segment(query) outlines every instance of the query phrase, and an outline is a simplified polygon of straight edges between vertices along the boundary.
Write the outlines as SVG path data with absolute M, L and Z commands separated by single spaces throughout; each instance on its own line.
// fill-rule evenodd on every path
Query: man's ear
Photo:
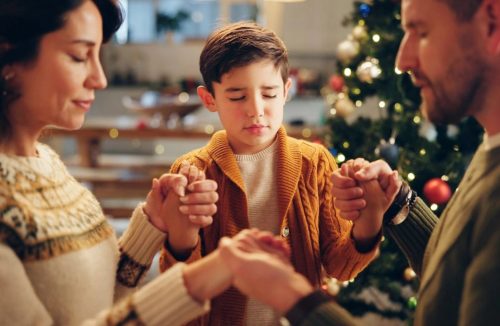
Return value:
M 496 0 L 485 0 L 482 6 L 486 17 L 487 25 L 487 48 L 488 52 L 494 55 L 500 55 L 500 1 Z
M 216 112 L 217 110 L 214 97 L 208 90 L 205 86 L 198 86 L 197 89 L 197 93 L 203 104 L 208 110 L 212 112 Z

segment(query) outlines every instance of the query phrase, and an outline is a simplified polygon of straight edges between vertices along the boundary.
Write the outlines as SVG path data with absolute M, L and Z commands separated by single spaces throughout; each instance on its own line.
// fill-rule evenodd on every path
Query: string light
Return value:
M 395 103 L 394 108 L 397 113 L 402 113 L 403 111 L 403 106 L 399 103 Z
M 361 100 L 357 100 L 356 102 L 355 100 L 355 106 L 359 108 L 360 107 L 364 104 L 363 103 Z
M 352 70 L 349 68 L 345 68 L 343 71 L 344 76 L 349 77 L 352 75 Z
M 384 101 L 380 101 L 378 104 L 379 108 L 383 109 L 384 108 L 386 107 L 386 102 Z
M 410 172 L 409 174 L 408 172 L 407 178 L 409 181 L 413 181 L 416 177 L 415 174 Z
M 339 153 L 337 157 L 337 161 L 340 163 L 343 163 L 346 159 L 345 155 L 344 155 L 341 153 Z
M 438 209 L 438 205 L 436 204 L 432 204 L 430 207 L 430 208 L 432 211 L 436 211 Z
M 109 137 L 113 139 L 114 139 L 118 138 L 119 134 L 119 131 L 115 128 L 113 128 L 109 130 Z
M 372 40 L 376 43 L 377 43 L 379 42 L 381 38 L 379 34 L 375 34 L 372 36 Z
M 163 145 L 159 144 L 155 146 L 155 153 L 158 155 L 160 155 L 164 153 L 165 151 L 165 147 Z
M 419 153 L 421 156 L 425 156 L 426 154 L 426 150 L 425 149 L 421 149 Z
M 447 182 L 448 180 L 449 182 L 449 177 L 447 175 L 443 175 L 441 178 L 442 180 Z
M 395 74 L 400 75 L 403 73 L 403 72 L 396 67 L 395 68 L 394 70 Z
M 333 116 L 337 115 L 336 114 L 336 109 L 335 108 L 331 108 L 330 110 L 330 114 Z
M 346 142 L 343 142 L 342 146 L 344 147 L 342 148 L 348 149 L 350 147 L 350 143 L 348 141 L 344 141 Z
M 354 88 L 353 90 L 352 88 L 352 92 L 354 95 L 358 95 L 361 94 L 361 90 L 358 88 Z
M 214 131 L 214 126 L 209 124 L 207 124 L 204 129 L 205 133 L 210 134 L 212 134 Z
M 418 116 L 416 116 L 413 118 L 413 122 L 416 124 L 420 124 L 421 120 L 422 119 Z

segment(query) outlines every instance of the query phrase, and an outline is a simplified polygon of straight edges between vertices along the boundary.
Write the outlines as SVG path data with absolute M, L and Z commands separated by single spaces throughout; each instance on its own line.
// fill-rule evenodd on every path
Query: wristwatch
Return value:
M 410 189 L 405 199 L 401 208 L 396 214 L 389 222 L 388 224 L 391 225 L 398 225 L 405 221 L 409 213 L 412 206 L 413 206 L 416 199 L 416 192 Z

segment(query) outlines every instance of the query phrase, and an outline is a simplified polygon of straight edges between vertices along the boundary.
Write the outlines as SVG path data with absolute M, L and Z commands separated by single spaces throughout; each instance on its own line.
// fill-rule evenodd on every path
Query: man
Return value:
M 420 88 L 423 114 L 433 123 L 455 123 L 466 116 L 474 116 L 485 129 L 485 138 L 475 155 L 459 187 L 439 221 L 430 210 L 407 185 L 394 180 L 394 173 L 384 161 L 367 164 L 361 160 L 351 161 L 333 176 L 335 203 L 344 218 L 356 220 L 371 194 L 359 186 L 367 180 L 377 179 L 391 204 L 384 215 L 384 231 L 393 237 L 405 254 L 420 278 L 419 298 L 415 316 L 415 325 L 496 325 L 500 319 L 500 199 L 500 0 L 402 0 L 402 23 L 405 34 L 400 47 L 396 64 L 400 70 L 409 72 L 415 85 Z M 302 291 L 293 295 L 295 306 L 291 311 L 302 318 L 303 324 L 328 324 L 344 315 L 342 324 L 350 324 L 349 319 L 331 302 L 326 303 L 300 281 Z M 246 274 L 259 259 L 242 255 L 226 255 L 233 266 L 245 259 L 245 268 L 235 269 L 235 284 L 244 292 L 271 304 L 274 292 L 257 293 L 256 287 L 269 288 L 263 278 L 254 282 Z M 298 284 L 292 272 L 282 269 L 281 277 L 286 280 L 282 286 L 289 290 Z

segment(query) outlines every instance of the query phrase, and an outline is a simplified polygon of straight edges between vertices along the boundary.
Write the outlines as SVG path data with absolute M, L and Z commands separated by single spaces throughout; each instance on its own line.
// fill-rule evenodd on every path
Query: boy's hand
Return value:
M 216 182 L 212 180 L 206 180 L 204 173 L 193 167 L 183 165 L 180 172 L 183 174 L 164 174 L 158 179 L 154 179 L 152 189 L 148 195 L 144 209 L 152 224 L 162 231 L 167 232 L 171 230 L 184 230 L 192 228 L 197 230 L 212 223 L 212 216 L 217 210 L 215 203 L 218 199 L 217 188 Z M 183 228 L 179 223 L 185 224 L 187 228 Z
M 336 172 L 332 178 L 334 185 L 333 193 L 335 197 L 335 205 L 341 212 L 341 216 L 354 222 L 353 236 L 359 249 L 368 250 L 373 246 L 373 242 L 377 237 L 382 227 L 383 215 L 393 201 L 394 197 L 397 192 L 399 179 L 396 171 L 391 171 L 386 162 L 380 161 L 370 163 L 362 159 L 358 159 L 348 161 L 342 165 L 340 171 Z M 380 169 L 383 163 L 387 165 L 384 169 Z

